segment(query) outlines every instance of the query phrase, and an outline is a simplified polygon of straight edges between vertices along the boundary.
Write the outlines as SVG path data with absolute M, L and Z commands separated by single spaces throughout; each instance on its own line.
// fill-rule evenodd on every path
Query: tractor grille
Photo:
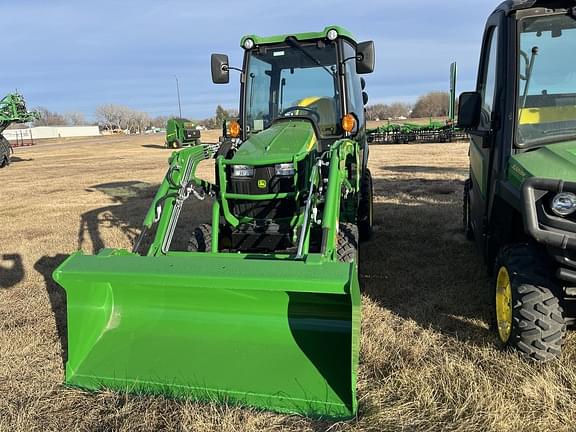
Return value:
M 228 187 L 228 192 L 236 194 L 258 195 L 295 192 L 293 177 L 279 177 L 275 175 L 275 166 L 266 166 L 264 167 L 256 167 L 253 178 L 241 179 L 229 178 Z M 279 199 L 275 200 L 258 201 L 240 200 L 230 200 L 231 212 L 237 217 L 246 217 L 260 220 L 269 219 L 289 218 L 295 214 L 296 210 L 296 202 L 292 199 Z

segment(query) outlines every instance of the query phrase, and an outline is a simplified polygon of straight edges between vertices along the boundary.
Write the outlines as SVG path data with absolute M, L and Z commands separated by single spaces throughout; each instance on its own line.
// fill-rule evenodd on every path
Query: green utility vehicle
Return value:
M 339 418 L 354 416 L 357 410 L 356 387 L 360 337 L 360 298 L 358 274 L 358 238 L 369 238 L 372 227 L 372 180 L 369 172 L 364 113 L 367 98 L 359 75 L 374 71 L 374 42 L 357 43 L 350 33 L 341 27 L 327 27 L 321 32 L 265 37 L 250 35 L 241 39 L 245 59 L 241 70 L 240 119 L 227 124 L 225 139 L 220 144 L 194 146 L 171 155 L 169 169 L 144 220 L 144 230 L 132 251 L 105 249 L 94 257 L 75 252 L 54 273 L 54 279 L 66 289 L 68 317 L 68 353 L 66 383 L 90 389 L 114 388 L 244 404 L 290 413 Z M 175 230 L 186 198 L 212 199 L 212 223 L 188 228 L 188 251 L 174 250 Z M 231 67 L 226 55 L 212 54 L 212 79 L 217 84 L 228 83 Z M 212 184 L 195 176 L 199 162 L 215 157 L 216 181 Z
M 36 112 L 30 112 L 27 110 L 25 101 L 22 95 L 18 93 L 12 93 L 14 94 L 9 94 L 0 100 L 0 168 L 2 168 L 9 165 L 11 156 L 13 150 L 9 142 L 2 134 L 5 129 L 13 123 L 23 123 L 32 121 L 37 119 L 40 115 Z
M 187 146 L 192 146 L 199 145 L 201 136 L 200 130 L 197 129 L 197 125 L 187 119 L 179 118 L 172 118 L 167 121 L 166 130 L 166 147 L 174 149 L 181 148 Z
M 571 53 L 576 52 L 576 1 L 511 0 L 501 4 L 488 19 L 484 37 L 476 92 L 461 94 L 458 124 L 470 133 L 470 177 L 464 187 L 464 228 L 468 237 L 476 241 L 490 269 L 494 269 L 495 323 L 501 343 L 517 350 L 526 358 L 542 361 L 553 359 L 559 355 L 566 336 L 566 326 L 574 321 L 576 293 L 576 64 Z

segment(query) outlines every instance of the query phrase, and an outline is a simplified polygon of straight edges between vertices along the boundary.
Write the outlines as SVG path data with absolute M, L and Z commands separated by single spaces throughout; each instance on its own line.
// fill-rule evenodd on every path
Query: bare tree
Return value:
M 393 119 L 401 117 L 409 117 L 411 109 L 411 105 L 406 103 L 398 102 L 394 102 L 390 104 L 378 104 L 367 106 L 366 111 L 366 115 L 368 120 L 376 120 Z
M 62 115 L 58 113 L 51 111 L 44 107 L 39 107 L 35 109 L 40 113 L 40 117 L 32 124 L 35 126 L 64 126 L 68 125 L 67 119 Z
M 449 94 L 445 92 L 431 92 L 420 97 L 416 103 L 412 112 L 411 116 L 415 118 L 430 117 L 430 116 L 434 117 L 445 116 L 448 114 L 449 98 Z
M 80 112 L 69 112 L 65 114 L 65 117 L 68 123 L 74 126 L 83 126 L 87 124 L 84 114 Z

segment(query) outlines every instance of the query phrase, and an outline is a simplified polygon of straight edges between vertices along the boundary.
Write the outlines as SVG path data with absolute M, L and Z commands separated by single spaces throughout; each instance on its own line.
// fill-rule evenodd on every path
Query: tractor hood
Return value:
M 232 159 L 234 163 L 248 165 L 263 165 L 286 162 L 303 159 L 307 153 L 316 148 L 317 140 L 314 129 L 310 121 L 299 119 L 293 120 L 284 120 L 275 123 L 267 129 L 256 134 L 251 135 L 240 147 Z
M 510 160 L 508 172 L 509 179 L 515 186 L 520 187 L 526 179 L 532 177 L 554 179 L 558 179 L 572 182 L 576 181 L 576 141 L 572 141 L 556 144 L 552 144 L 530 151 L 513 156 Z

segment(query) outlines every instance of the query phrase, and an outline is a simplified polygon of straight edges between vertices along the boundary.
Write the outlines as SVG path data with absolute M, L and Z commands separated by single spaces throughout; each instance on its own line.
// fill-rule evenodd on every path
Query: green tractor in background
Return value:
M 488 19 L 483 43 L 476 91 L 461 94 L 458 123 L 470 133 L 470 178 L 464 184 L 464 228 L 468 237 L 476 241 L 489 268 L 494 270 L 494 301 L 495 323 L 499 338 L 504 345 L 515 349 L 527 358 L 543 362 L 559 356 L 565 340 L 567 324 L 573 323 L 576 315 L 576 65 L 570 53 L 576 52 L 576 2 L 570 1 L 513 0 L 502 3 Z
M 166 147 L 174 149 L 190 146 L 200 145 L 201 133 L 196 124 L 186 119 L 180 118 L 171 118 L 167 121 L 166 128 Z
M 67 292 L 68 340 L 66 383 L 90 389 L 106 387 L 252 405 L 284 412 L 336 418 L 349 418 L 357 412 L 356 387 L 360 337 L 360 296 L 358 274 L 358 244 L 370 236 L 372 228 L 372 179 L 367 166 L 368 158 L 364 113 L 367 98 L 360 75 L 374 71 L 374 42 L 357 43 L 350 33 L 341 27 L 328 27 L 320 32 L 269 37 L 247 36 L 240 41 L 245 53 L 241 79 L 240 120 L 228 123 L 224 140 L 217 145 L 200 145 L 172 154 L 168 171 L 145 218 L 144 229 L 132 252 L 105 248 L 95 256 L 73 253 L 54 273 L 54 278 Z M 183 204 L 189 198 L 212 199 L 211 223 L 186 228 L 187 250 L 175 250 L 173 243 L 185 235 L 177 232 L 178 221 L 186 215 Z M 229 83 L 230 66 L 226 55 L 212 54 L 212 79 L 217 84 Z M 199 162 L 215 157 L 215 184 L 194 175 Z
M 5 129 L 13 123 L 24 123 L 33 121 L 39 118 L 39 114 L 36 112 L 30 112 L 27 110 L 25 101 L 22 95 L 18 93 L 12 93 L 14 94 L 9 94 L 0 100 L 0 168 L 2 168 L 9 165 L 11 156 L 13 149 L 9 142 L 2 134 Z

